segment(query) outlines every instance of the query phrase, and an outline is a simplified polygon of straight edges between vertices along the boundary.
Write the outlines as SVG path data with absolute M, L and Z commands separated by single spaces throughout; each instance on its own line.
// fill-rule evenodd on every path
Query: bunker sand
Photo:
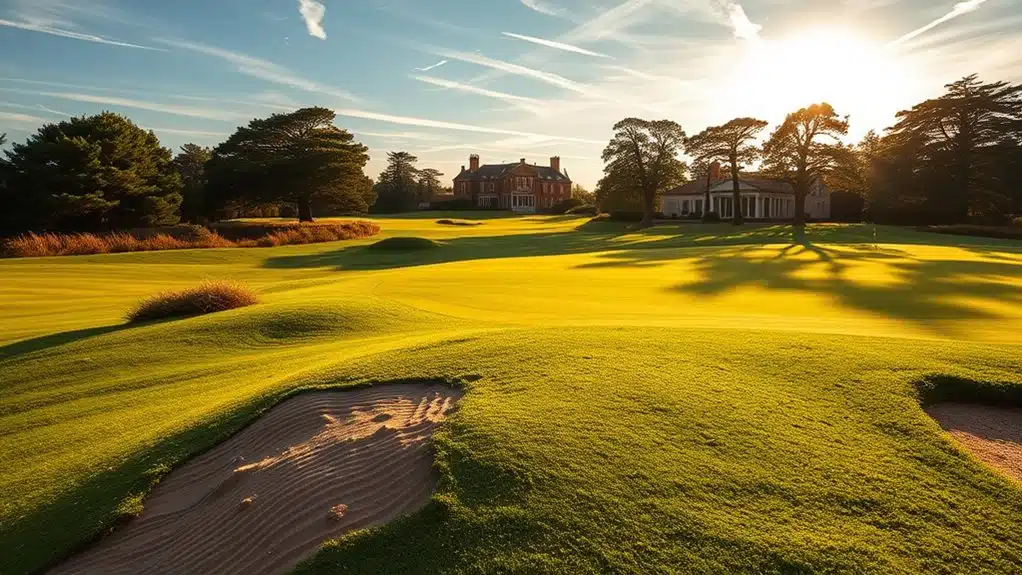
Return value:
M 429 438 L 438 424 L 450 412 L 462 393 L 441 385 L 409 384 L 382 386 L 350 391 L 299 395 L 279 405 L 236 436 L 170 474 L 147 497 L 142 515 L 86 550 L 53 569 L 51 573 L 285 573 L 317 549 L 322 542 L 349 531 L 381 524 L 423 507 L 429 500 L 436 484 Z
M 926 411 L 969 452 L 982 461 L 1022 483 L 1022 409 L 955 403 L 941 403 L 927 407 Z

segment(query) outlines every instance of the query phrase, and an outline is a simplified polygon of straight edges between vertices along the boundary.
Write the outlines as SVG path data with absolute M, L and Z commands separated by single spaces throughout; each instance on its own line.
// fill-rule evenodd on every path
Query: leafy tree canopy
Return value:
M 652 224 L 655 213 L 656 195 L 682 182 L 687 166 L 678 156 L 683 152 L 686 136 L 681 126 L 670 120 L 649 121 L 636 118 L 626 118 L 614 126 L 614 136 L 602 154 L 605 165 L 602 186 L 607 194 L 607 199 L 612 202 L 614 194 L 636 194 L 641 201 L 644 227 Z
M 742 219 L 739 174 L 741 169 L 759 158 L 759 148 L 752 142 L 767 125 L 766 121 L 746 117 L 734 119 L 723 125 L 709 127 L 686 141 L 687 153 L 693 157 L 696 163 L 705 166 L 714 162 L 726 162 L 729 167 L 733 185 L 734 225 L 741 225 Z
M 813 182 L 823 179 L 834 167 L 846 152 L 839 139 L 847 134 L 849 126 L 847 117 L 839 117 L 830 104 L 820 102 L 787 115 L 784 121 L 772 134 L 763 147 L 764 161 L 764 171 L 791 182 L 795 192 L 795 225 L 804 225 L 805 199 Z
M 108 111 L 97 115 L 77 117 L 43 126 L 23 144 L 16 143 L 6 152 L 8 179 L 4 195 L 5 212 L 13 217 L 0 225 L 10 231 L 41 230 L 90 231 L 166 225 L 178 222 L 178 208 L 182 200 L 180 179 L 171 163 L 171 151 L 161 147 L 156 135 L 139 127 L 123 116 Z
M 252 120 L 248 126 L 239 128 L 229 139 L 215 148 L 207 167 L 208 191 L 214 204 L 220 208 L 233 202 L 245 205 L 276 203 L 293 203 L 298 205 L 298 216 L 301 221 L 312 221 L 312 200 L 329 205 L 362 206 L 362 212 L 366 209 L 361 191 L 363 169 L 369 158 L 367 148 L 354 140 L 353 135 L 333 125 L 336 113 L 325 108 L 312 107 L 285 114 L 274 114 L 268 118 Z

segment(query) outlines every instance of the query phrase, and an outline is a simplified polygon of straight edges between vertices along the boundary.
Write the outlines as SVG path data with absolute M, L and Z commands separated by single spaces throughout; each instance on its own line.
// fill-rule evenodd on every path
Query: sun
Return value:
M 746 43 L 733 80 L 742 93 L 728 103 L 749 110 L 750 114 L 774 122 L 781 120 L 785 114 L 815 102 L 829 101 L 841 115 L 851 115 L 854 137 L 870 129 L 882 129 L 892 122 L 895 114 L 913 96 L 914 80 L 911 71 L 883 43 L 871 41 L 844 28 L 816 28 L 795 36 L 779 39 L 759 39 Z

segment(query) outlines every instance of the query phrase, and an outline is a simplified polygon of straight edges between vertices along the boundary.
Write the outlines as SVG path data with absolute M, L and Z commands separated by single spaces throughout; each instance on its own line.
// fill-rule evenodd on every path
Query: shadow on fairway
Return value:
M 132 327 L 126 324 L 114 325 L 90 328 L 64 332 L 23 340 L 0 347 L 0 361 L 8 359 L 25 354 L 75 342 L 84 339 L 118 331 Z
M 352 246 L 333 251 L 299 255 L 271 257 L 264 262 L 264 267 L 278 269 L 315 268 L 333 268 L 339 270 L 379 270 L 473 260 L 579 254 L 621 250 L 649 250 L 662 248 L 789 243 L 793 232 L 789 226 L 775 225 L 752 225 L 736 228 L 728 224 L 712 225 L 665 225 L 638 230 L 624 224 L 605 221 L 589 221 L 571 231 L 547 233 L 464 237 L 441 241 L 442 247 L 427 253 L 417 252 L 379 254 L 362 246 Z M 831 232 L 825 230 L 813 234 L 816 241 L 828 241 Z

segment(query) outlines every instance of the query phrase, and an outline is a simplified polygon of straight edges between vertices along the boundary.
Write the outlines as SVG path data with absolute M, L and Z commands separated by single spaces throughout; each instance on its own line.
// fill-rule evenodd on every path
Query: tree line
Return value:
M 376 182 L 364 174 L 369 151 L 348 132 L 334 126 L 335 112 L 315 107 L 253 120 L 214 148 L 185 144 L 177 155 L 161 145 L 154 133 L 138 126 L 122 115 L 109 112 L 43 125 L 23 143 L 13 143 L 0 163 L 0 235 L 14 235 L 28 231 L 59 231 L 92 232 L 173 225 L 182 222 L 198 222 L 255 214 L 292 215 L 309 222 L 315 215 L 365 214 L 371 208 L 382 211 L 407 211 L 443 192 L 439 170 L 415 168 L 416 158 L 404 152 L 390 153 L 387 167 Z M 7 138 L 0 134 L 0 146 Z
M 614 136 L 602 154 L 605 166 L 596 194 L 603 208 L 640 211 L 644 225 L 652 224 L 657 196 L 691 179 L 705 181 L 708 206 L 711 163 L 724 164 L 734 192 L 734 205 L 740 205 L 739 176 L 749 166 L 761 161 L 760 173 L 791 183 L 795 198 L 795 225 L 805 222 L 805 199 L 815 181 L 822 181 L 833 190 L 857 195 L 862 207 L 857 218 L 890 224 L 1001 223 L 1022 212 L 1022 86 L 1003 82 L 983 83 L 974 74 L 947 86 L 944 93 L 898 113 L 896 123 L 881 135 L 871 131 L 860 143 L 851 146 L 842 142 L 849 129 L 849 117 L 840 115 L 828 103 L 817 103 L 790 113 L 760 146 L 755 143 L 768 123 L 755 118 L 737 118 L 689 137 L 676 121 L 627 118 L 614 126 Z M 735 210 L 735 225 L 742 224 L 740 210 Z M 691 163 L 681 160 L 686 153 Z
M 334 111 L 313 107 L 250 121 L 213 149 L 187 143 L 175 157 L 152 133 L 111 111 L 45 125 L 23 143 L 14 143 L 0 161 L 0 236 L 30 231 L 95 231 L 151 227 L 256 214 L 292 215 L 309 222 L 313 216 L 410 211 L 446 192 L 439 170 L 416 167 L 417 158 L 406 152 L 389 152 L 386 167 L 375 182 L 364 174 L 369 149 L 334 124 Z M 736 206 L 740 204 L 739 177 L 758 161 L 761 173 L 789 182 L 795 192 L 795 225 L 804 223 L 805 197 L 818 179 L 834 190 L 854 194 L 862 206 L 853 218 L 898 224 L 982 222 L 997 224 L 1022 211 L 1022 86 L 1003 82 L 983 83 L 974 74 L 946 86 L 945 93 L 898 113 L 896 123 L 882 134 L 871 132 L 857 145 L 844 144 L 850 121 L 824 102 L 791 112 L 761 145 L 756 144 L 768 122 L 754 118 L 738 118 L 689 136 L 676 121 L 627 118 L 615 125 L 613 137 L 603 152 L 604 173 L 594 194 L 576 186 L 572 194 L 578 203 L 598 203 L 604 209 L 641 212 L 644 224 L 653 223 L 658 195 L 691 179 L 710 183 L 711 165 L 721 163 L 733 185 Z M 739 209 L 733 223 L 742 224 Z

